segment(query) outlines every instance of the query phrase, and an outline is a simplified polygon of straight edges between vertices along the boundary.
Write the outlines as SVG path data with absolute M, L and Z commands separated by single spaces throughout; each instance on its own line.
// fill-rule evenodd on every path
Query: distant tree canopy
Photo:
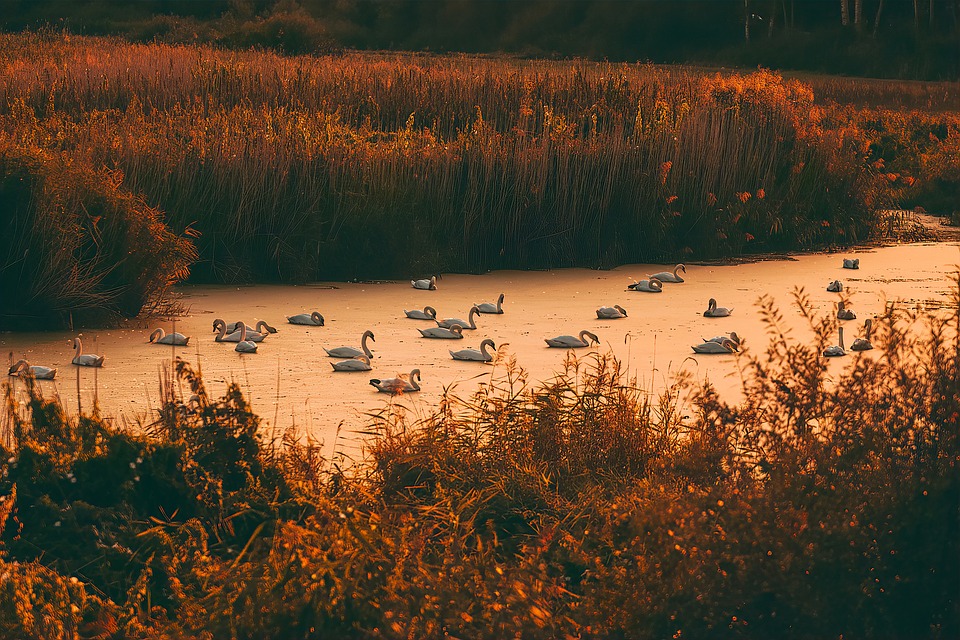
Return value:
M 7 31 L 47 26 L 92 34 L 116 34 L 134 39 L 214 42 L 231 47 L 262 46 L 299 54 L 342 48 L 512 54 L 541 57 L 582 57 L 620 61 L 685 62 L 785 68 L 886 77 L 949 79 L 960 77 L 960 0 L 140 0 L 131 3 L 114 0 L 8 0 L 0 24 Z

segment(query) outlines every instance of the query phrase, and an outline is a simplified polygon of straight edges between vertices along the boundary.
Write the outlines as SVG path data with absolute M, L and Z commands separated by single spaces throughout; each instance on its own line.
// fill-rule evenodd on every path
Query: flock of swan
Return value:
M 436 308 L 428 305 L 422 309 L 404 310 L 405 318 L 433 322 L 436 326 L 417 330 L 424 339 L 464 339 L 464 330 L 477 330 L 477 316 L 504 314 L 502 292 L 496 302 L 485 302 L 472 305 L 466 319 L 452 317 L 438 320 Z M 279 331 L 262 320 L 251 327 L 242 321 L 230 323 L 218 318 L 213 323 L 214 341 L 218 343 L 234 343 L 238 353 L 257 353 L 259 343 Z M 328 357 L 338 359 L 331 363 L 333 370 L 339 372 L 371 371 L 373 354 L 367 340 L 375 341 L 374 333 L 368 329 L 361 336 L 359 346 L 341 346 L 324 350 Z M 685 266 L 679 263 L 672 271 L 663 271 L 628 285 L 627 291 L 662 294 L 664 283 L 679 284 L 684 282 Z M 730 354 L 739 351 L 743 339 L 734 331 L 703 340 L 690 348 L 697 354 Z M 369 383 L 380 392 L 395 394 L 419 391 L 420 369 L 413 369 L 408 376 L 386 379 L 372 378 Z M 589 347 L 600 342 L 600 337 L 588 330 L 582 330 L 576 335 L 561 335 L 544 339 L 548 347 L 569 349 Z M 497 347 L 493 339 L 485 338 L 476 349 L 447 350 L 454 360 L 482 362 L 493 362 Z M 31 365 L 27 360 L 22 359 L 11 366 L 8 373 L 12 376 L 28 375 L 38 379 L 53 380 L 57 372 L 55 368 Z M 71 364 L 84 367 L 102 367 L 105 357 L 101 355 L 84 353 L 80 336 L 73 339 L 74 356 Z M 187 346 L 191 337 L 178 333 L 166 334 L 161 327 L 150 333 L 149 344 Z M 326 321 L 319 311 L 288 316 L 287 323 L 294 325 L 322 327 Z M 596 318 L 604 320 L 622 319 L 628 316 L 626 309 L 618 304 L 596 308 Z M 703 316 L 707 318 L 729 317 L 734 309 L 718 306 L 716 299 L 710 298 Z M 865 336 L 854 341 L 850 348 L 853 352 L 873 349 L 870 339 L 872 320 L 865 321 Z M 839 344 L 828 347 L 821 353 L 825 357 L 835 357 L 847 355 L 843 340 L 843 328 L 839 327 Z M 439 276 L 434 276 L 428 279 L 411 280 L 411 287 L 428 291 L 436 290 Z M 838 304 L 837 318 L 841 320 L 856 320 L 856 315 L 842 299 Z M 842 293 L 845 287 L 838 279 L 827 285 L 827 292 Z M 843 259 L 843 269 L 859 269 L 859 259 Z

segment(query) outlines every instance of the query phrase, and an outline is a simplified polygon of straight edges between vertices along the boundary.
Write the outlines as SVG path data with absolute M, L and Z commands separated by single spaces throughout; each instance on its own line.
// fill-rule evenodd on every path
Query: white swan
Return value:
M 728 338 L 718 343 L 713 341 L 706 341 L 699 345 L 692 346 L 693 352 L 700 354 L 728 354 L 736 352 L 738 348 L 737 344 L 732 340 Z
M 372 358 L 373 354 L 366 344 L 368 338 L 376 342 L 375 337 L 371 330 L 367 330 L 362 334 L 361 341 L 361 345 L 360 350 L 354 347 L 344 346 L 331 349 L 324 349 L 329 357 L 346 358 L 354 358 L 363 354 L 368 358 Z
M 479 350 L 475 349 L 465 349 L 457 351 L 449 351 L 453 359 L 458 360 L 463 360 L 489 362 L 493 360 L 493 355 L 486 351 L 487 346 L 496 349 L 496 345 L 492 339 L 485 339 L 481 342 Z
M 425 290 L 437 290 L 437 282 L 438 276 L 435 275 L 428 279 L 411 280 L 411 284 L 413 288 Z
M 257 353 L 257 344 L 251 340 L 247 340 L 247 333 L 245 323 L 238 323 L 240 330 L 240 339 L 235 348 L 235 351 L 241 353 Z
M 52 368 L 41 366 L 34 366 L 29 364 L 27 360 L 21 359 L 9 368 L 8 375 L 13 376 L 21 376 L 26 371 L 35 379 L 51 380 L 55 378 L 57 372 L 57 368 Z
M 236 322 L 226 325 L 226 331 L 232 334 L 233 333 L 239 331 L 240 325 L 245 325 L 248 333 L 259 333 L 263 335 L 276 333 L 279 331 L 262 320 L 257 322 L 255 327 L 252 327 L 242 322 Z
M 548 339 L 544 339 L 549 347 L 562 348 L 575 348 L 588 347 L 591 343 L 595 343 L 599 344 L 599 338 L 594 334 L 586 330 L 579 332 L 579 338 L 568 335 L 563 335 Z M 586 341 L 586 337 L 590 337 L 590 342 Z
M 826 357 L 834 357 L 845 356 L 846 352 L 844 348 L 843 337 L 843 327 L 838 327 L 839 345 L 827 347 L 821 354 Z
M 835 280 L 829 284 L 826 289 L 829 292 L 836 292 L 838 293 L 843 291 L 843 284 L 839 280 Z
M 288 323 L 297 325 L 320 326 L 324 326 L 325 322 L 324 318 L 317 310 L 309 314 L 303 313 L 287 317 Z
M 418 330 L 424 338 L 454 339 L 463 339 L 462 328 L 459 324 L 455 324 L 449 328 L 433 327 L 426 329 L 418 329 Z
M 437 322 L 438 327 L 445 328 L 450 328 L 455 325 L 459 325 L 463 329 L 475 330 L 477 328 L 474 317 L 479 314 L 479 308 L 476 306 L 472 306 L 470 310 L 467 321 L 457 318 L 448 318 Z
M 844 258 L 843 261 L 843 265 L 842 265 L 844 269 L 859 269 L 859 258 L 852 259 Z
M 597 319 L 618 319 L 627 317 L 627 313 L 625 309 L 617 304 L 612 307 L 603 307 L 596 309 Z
M 502 292 L 499 296 L 496 304 L 486 302 L 473 305 L 478 308 L 480 314 L 503 314 L 502 305 L 505 296 Z
M 856 314 L 852 310 L 845 308 L 845 304 L 842 300 L 838 305 L 837 318 L 841 320 L 851 320 L 856 319 Z
M 865 338 L 856 338 L 850 348 L 854 351 L 864 351 L 873 349 L 873 346 L 870 340 L 870 336 L 872 332 L 872 319 L 867 319 L 864 324 L 865 332 Z
M 423 311 L 417 310 L 403 310 L 407 318 L 422 320 L 435 320 L 437 313 L 433 307 L 429 306 L 425 306 Z
M 732 331 L 728 334 L 715 336 L 709 339 L 702 339 L 703 342 L 711 342 L 721 344 L 725 340 L 731 340 L 736 344 L 738 348 L 742 345 L 742 340 L 735 331 Z
M 642 280 L 627 286 L 628 290 L 657 293 L 662 292 L 662 283 L 658 278 L 652 277 L 648 280 Z
M 656 279 L 664 283 L 683 283 L 684 279 L 678 274 L 678 271 L 682 271 L 686 273 L 685 265 L 681 264 L 677 264 L 672 273 L 667 271 L 661 272 L 647 276 L 652 279 Z
M 372 369 L 369 358 L 364 355 L 360 355 L 354 358 L 331 363 L 332 366 L 335 371 L 368 371 Z
M 104 356 L 93 354 L 82 354 L 82 343 L 80 338 L 76 337 L 74 340 L 74 347 L 76 351 L 74 358 L 72 359 L 72 363 L 79 366 L 100 367 L 102 366 L 105 358 Z
M 215 339 L 218 342 L 230 342 L 237 343 L 244 339 L 255 342 L 261 342 L 267 335 L 254 331 L 252 333 L 244 323 L 234 323 L 230 326 L 239 326 L 246 332 L 245 334 L 240 329 L 227 334 L 227 325 L 222 319 L 218 319 L 213 322 L 214 330 L 219 332 Z
M 166 334 L 162 328 L 158 328 L 149 336 L 149 342 L 153 343 L 166 345 L 185 346 L 188 344 L 190 338 L 181 333 L 175 332 L 171 334 Z
M 394 394 L 392 395 L 420 391 L 419 381 L 420 381 L 420 369 L 413 369 L 409 375 L 408 380 L 400 377 L 388 379 L 372 379 L 368 382 L 380 392 Z
M 717 303 L 714 298 L 710 298 L 708 302 L 708 309 L 703 314 L 704 317 L 726 317 L 732 314 L 733 308 L 717 307 Z

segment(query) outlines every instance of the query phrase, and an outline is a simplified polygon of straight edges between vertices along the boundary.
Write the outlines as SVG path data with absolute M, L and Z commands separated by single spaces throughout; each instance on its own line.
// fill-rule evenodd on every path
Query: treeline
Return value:
M 554 56 L 629 61 L 742 65 L 898 78 L 951 79 L 960 78 L 960 0 L 823 0 L 802 2 L 794 0 L 632 0 L 267 0 L 144 0 L 134 3 L 99 0 L 78 3 L 71 0 L 14 0 L 0 19 L 5 30 L 18 30 L 49 25 L 79 33 L 121 35 L 143 41 L 204 42 L 231 47 L 267 47 L 293 54 L 335 51 L 342 48 L 444 52 L 503 53 L 534 57 Z

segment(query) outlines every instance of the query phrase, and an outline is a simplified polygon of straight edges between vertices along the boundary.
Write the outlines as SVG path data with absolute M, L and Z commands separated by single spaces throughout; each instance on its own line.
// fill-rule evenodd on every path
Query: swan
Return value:
M 177 332 L 167 335 L 162 328 L 158 328 L 149 336 L 149 342 L 158 344 L 167 345 L 186 346 L 190 338 L 189 337 Z
M 625 309 L 617 304 L 612 307 L 602 307 L 596 310 L 597 318 L 600 319 L 618 319 L 627 317 L 627 313 Z
M 276 333 L 279 331 L 265 322 L 266 321 L 261 320 L 253 327 L 245 325 L 248 332 L 251 333 L 259 333 L 264 335 Z M 242 322 L 235 322 L 226 326 L 226 330 L 230 333 L 238 332 Z
M 503 314 L 502 305 L 505 296 L 502 292 L 499 296 L 496 304 L 486 302 L 473 305 L 478 308 L 480 314 Z
M 459 324 L 455 324 L 449 328 L 433 327 L 426 329 L 418 329 L 418 330 L 424 338 L 459 339 L 463 339 L 462 328 Z
M 599 338 L 594 334 L 586 330 L 579 332 L 579 338 L 568 335 L 563 335 L 545 340 L 549 347 L 562 348 L 577 348 L 590 346 L 592 342 L 599 344 Z M 586 340 L 585 336 L 590 338 L 590 343 Z
M 870 336 L 872 332 L 872 319 L 867 319 L 864 326 L 865 330 L 865 338 L 856 338 L 851 346 L 851 350 L 856 351 L 864 351 L 873 349 L 873 346 L 870 340 Z
M 839 280 L 835 280 L 829 284 L 826 289 L 829 292 L 843 292 L 843 284 Z
M 287 317 L 288 323 L 299 325 L 320 326 L 324 326 L 325 322 L 324 317 L 319 312 L 315 311 L 309 314 L 303 313 Z
M 241 353 L 257 353 L 257 345 L 254 341 L 246 339 L 247 335 L 246 325 L 241 322 L 237 323 L 240 328 L 240 339 L 235 348 L 235 351 Z
M 627 290 L 658 293 L 662 291 L 662 283 L 659 279 L 652 277 L 648 280 L 644 280 L 628 285 Z
M 706 341 L 699 345 L 692 346 L 693 352 L 700 354 L 729 354 L 738 351 L 738 346 L 733 340 L 726 338 L 720 342 Z
M 742 340 L 735 331 L 732 331 L 728 334 L 715 336 L 709 339 L 702 339 L 703 342 L 711 342 L 721 344 L 725 340 L 730 340 L 735 343 L 738 348 L 742 345 Z
M 35 379 L 41 379 L 50 380 L 54 379 L 58 369 L 41 366 L 35 366 L 29 365 L 28 360 L 22 359 L 10 367 L 7 375 L 14 376 L 22 376 L 25 369 Z
M 496 349 L 496 345 L 492 339 L 485 339 L 481 342 L 479 350 L 475 349 L 465 349 L 457 351 L 449 351 L 453 359 L 458 360 L 463 360 L 489 362 L 493 360 L 493 355 L 486 351 L 487 346 Z
M 843 265 L 842 265 L 844 269 L 859 269 L 859 258 L 852 259 L 844 258 L 843 261 Z
M 236 330 L 229 334 L 226 334 L 227 326 L 225 322 L 221 319 L 214 320 L 214 330 L 219 332 L 214 341 L 221 342 L 231 342 L 238 343 L 244 338 L 249 341 L 262 342 L 266 335 L 258 332 L 250 332 L 244 323 L 234 323 L 230 326 L 236 326 L 239 324 L 246 333 L 244 334 L 241 330 Z
M 372 379 L 368 382 L 380 392 L 394 394 L 399 394 L 420 391 L 419 381 L 420 381 L 420 369 L 413 369 L 409 375 L 408 379 L 400 378 L 382 379 Z
M 74 358 L 72 359 L 72 363 L 79 366 L 100 367 L 102 366 L 105 358 L 104 356 L 93 354 L 82 354 L 82 343 L 80 338 L 76 337 L 74 340 L 74 347 L 76 351 Z
M 839 341 L 839 345 L 827 347 L 821 354 L 826 357 L 837 357 L 846 355 L 843 342 L 843 327 L 838 327 Z
M 437 313 L 433 307 L 429 306 L 425 306 L 423 311 L 418 310 L 404 311 L 407 318 L 422 320 L 435 320 Z
M 361 345 L 360 349 L 353 347 L 345 346 L 332 349 L 324 349 L 329 357 L 346 358 L 353 358 L 364 354 L 368 358 L 373 358 L 373 353 L 367 346 L 367 339 L 375 340 L 375 336 L 371 330 L 367 330 L 362 334 L 361 341 Z
M 438 327 L 445 328 L 450 328 L 454 325 L 458 325 L 463 329 L 475 330 L 477 327 L 474 319 L 476 315 L 480 313 L 478 306 L 473 306 L 470 310 L 467 321 L 457 318 L 448 318 L 437 322 Z
M 703 314 L 704 317 L 726 317 L 732 314 L 733 308 L 718 307 L 715 298 L 710 298 L 708 302 L 708 309 Z
M 438 276 L 435 275 L 428 279 L 411 280 L 411 284 L 413 288 L 425 290 L 437 290 L 437 282 Z
M 683 283 L 684 279 L 678 274 L 678 271 L 682 271 L 686 273 L 685 265 L 681 264 L 677 264 L 672 273 L 667 271 L 660 272 L 649 276 L 648 277 L 652 279 L 656 279 L 664 283 Z
M 856 314 L 852 310 L 845 308 L 845 304 L 842 300 L 838 305 L 837 318 L 841 320 L 851 320 L 856 319 Z
M 331 363 L 332 366 L 335 371 L 368 371 L 372 369 L 369 358 L 364 355 L 360 355 L 354 358 Z

